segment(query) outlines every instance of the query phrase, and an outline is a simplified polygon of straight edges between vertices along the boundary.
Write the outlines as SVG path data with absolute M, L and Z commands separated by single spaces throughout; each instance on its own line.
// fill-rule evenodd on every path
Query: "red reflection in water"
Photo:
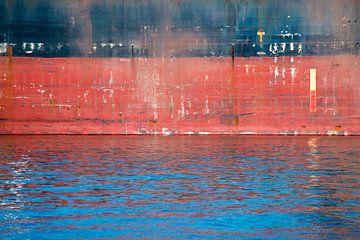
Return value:
M 359 149 L 360 137 L 288 137 L 188 136 L 155 137 L 91 136 L 3 136 L 0 140 L 1 155 L 0 180 L 1 186 L 0 197 L 3 208 L 31 209 L 40 211 L 50 208 L 70 207 L 74 209 L 108 209 L 98 213 L 102 216 L 127 217 L 141 216 L 149 218 L 182 217 L 201 219 L 211 216 L 225 216 L 229 214 L 260 215 L 271 213 L 301 214 L 317 227 L 328 229 L 337 234 L 347 234 L 360 224 L 345 213 L 359 212 L 359 199 L 360 153 Z M 318 214 L 321 218 L 311 220 L 311 214 Z M 110 210 L 124 209 L 123 212 L 109 212 Z M 91 215 L 75 216 L 81 218 L 91 217 Z M 335 227 L 329 227 L 331 222 L 337 223 Z M 300 224 L 297 230 L 304 228 Z

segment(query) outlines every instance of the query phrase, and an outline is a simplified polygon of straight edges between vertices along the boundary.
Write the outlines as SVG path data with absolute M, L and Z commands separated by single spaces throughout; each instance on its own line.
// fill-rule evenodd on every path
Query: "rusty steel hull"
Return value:
M 360 57 L 352 55 L 340 55 L 338 56 L 259 57 L 249 58 L 236 57 L 152 58 L 44 58 L 4 57 L 0 58 L 0 134 L 195 134 L 305 134 L 360 135 L 360 92 L 359 69 Z
M 360 0 L 140 0 L 30 0 L 0 0 L 0 134 L 248 134 L 305 134 L 360 135 L 360 76 L 359 72 L 360 54 Z

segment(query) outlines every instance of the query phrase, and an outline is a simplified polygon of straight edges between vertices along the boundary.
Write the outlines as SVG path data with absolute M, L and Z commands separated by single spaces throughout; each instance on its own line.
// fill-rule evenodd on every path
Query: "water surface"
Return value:
M 166 137 L 138 136 L 0 136 L 0 239 L 202 239 L 356 239 L 360 237 L 360 137 L 249 137 L 227 136 L 172 136 Z

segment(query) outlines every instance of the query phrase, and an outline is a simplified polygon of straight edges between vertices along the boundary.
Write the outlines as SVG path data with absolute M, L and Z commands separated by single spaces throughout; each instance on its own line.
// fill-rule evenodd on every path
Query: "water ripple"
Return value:
M 117 136 L 1 136 L 0 144 L 0 239 L 7 239 L 179 239 L 204 238 L 208 239 L 240 238 L 261 239 L 265 238 L 282 239 L 356 239 L 360 234 L 360 137 L 258 137 L 214 136 L 129 137 Z

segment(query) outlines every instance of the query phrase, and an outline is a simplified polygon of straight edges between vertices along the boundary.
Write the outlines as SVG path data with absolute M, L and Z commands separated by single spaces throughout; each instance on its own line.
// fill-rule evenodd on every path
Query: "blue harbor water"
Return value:
M 249 137 L 227 136 L 171 136 L 165 137 L 139 136 L 0 136 L 0 239 L 213 239 L 360 239 L 360 137 Z

